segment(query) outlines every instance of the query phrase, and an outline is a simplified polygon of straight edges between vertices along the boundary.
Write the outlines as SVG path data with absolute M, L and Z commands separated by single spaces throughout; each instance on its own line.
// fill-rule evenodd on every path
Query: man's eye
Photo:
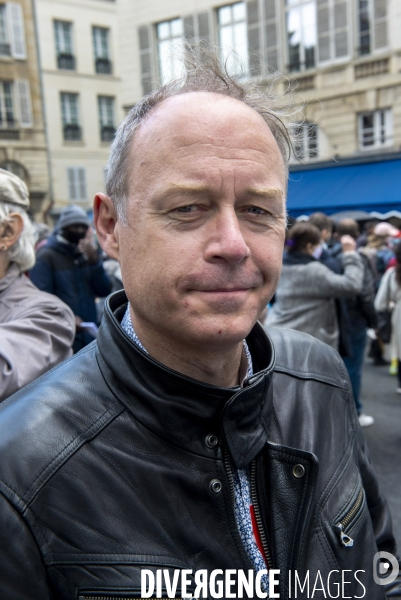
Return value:
M 266 211 L 263 209 L 259 207 L 253 206 L 247 208 L 247 212 L 253 214 L 258 214 L 262 215 L 266 214 Z
M 190 213 L 195 211 L 198 207 L 195 205 L 189 205 L 187 206 L 183 206 L 178 208 L 177 211 L 181 213 Z

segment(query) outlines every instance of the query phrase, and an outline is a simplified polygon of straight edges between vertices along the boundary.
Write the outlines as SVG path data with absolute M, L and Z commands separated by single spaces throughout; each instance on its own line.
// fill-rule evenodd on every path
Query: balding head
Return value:
M 348 218 L 340 221 L 336 226 L 336 230 L 339 236 L 349 235 L 356 240 L 359 235 L 359 225 L 354 219 Z

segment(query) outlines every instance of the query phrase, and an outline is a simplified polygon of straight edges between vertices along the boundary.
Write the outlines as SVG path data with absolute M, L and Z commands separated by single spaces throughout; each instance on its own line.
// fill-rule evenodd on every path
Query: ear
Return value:
M 24 225 L 23 219 L 20 213 L 15 212 L 10 214 L 7 220 L 1 224 L 0 229 L 0 248 L 6 251 L 17 242 L 22 232 Z
M 112 199 L 108 196 L 102 193 L 96 193 L 94 200 L 93 208 L 94 218 L 94 224 L 96 228 L 98 240 L 103 250 L 110 257 L 119 260 L 119 244 L 118 237 L 117 214 Z

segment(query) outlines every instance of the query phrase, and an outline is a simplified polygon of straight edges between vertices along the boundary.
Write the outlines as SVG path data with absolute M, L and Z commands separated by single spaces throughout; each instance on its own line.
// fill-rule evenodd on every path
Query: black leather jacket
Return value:
M 343 597 L 361 597 L 364 591 L 352 573 L 356 570 L 370 600 L 385 599 L 383 588 L 373 582 L 372 558 L 377 549 L 395 552 L 391 520 L 368 460 L 342 361 L 332 349 L 304 333 L 280 330 L 272 331 L 269 338 L 258 324 L 247 339 L 253 360 L 255 375 L 246 381 L 244 388 L 218 388 L 190 379 L 161 365 L 136 347 L 119 326 L 127 302 L 123 291 L 109 297 L 98 341 L 4 402 L 0 408 L 0 600 L 72 600 L 92 598 L 132 598 L 140 596 L 140 568 L 251 569 L 237 530 L 233 507 L 233 485 L 229 456 L 238 469 L 250 464 L 255 511 L 271 566 L 280 570 L 280 598 L 289 598 L 288 570 L 297 570 L 301 582 L 309 571 L 310 593 L 319 570 L 326 589 L 329 571 L 346 569 Z M 314 598 L 325 598 L 323 591 L 315 591 Z M 210 434 L 218 437 L 218 445 L 211 443 Z M 309 598 L 305 589 L 297 598 Z M 222 486 L 210 484 L 217 479 Z

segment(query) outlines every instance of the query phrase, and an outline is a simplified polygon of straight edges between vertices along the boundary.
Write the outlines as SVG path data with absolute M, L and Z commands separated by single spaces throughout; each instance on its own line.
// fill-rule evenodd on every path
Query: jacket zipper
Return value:
M 362 486 L 354 504 L 345 516 L 338 521 L 335 526 L 339 529 L 340 533 L 340 538 L 343 545 L 347 547 L 352 547 L 355 541 L 348 535 L 344 531 L 349 528 L 354 518 L 358 513 L 363 503 L 364 497 L 364 492 Z
M 235 505 L 235 490 L 234 477 L 232 471 L 229 453 L 225 446 L 223 449 L 223 454 L 225 469 L 228 477 L 230 489 L 231 498 L 233 508 Z M 235 515 L 234 516 L 234 522 L 235 526 L 238 536 L 241 548 L 243 549 L 243 556 L 247 561 L 249 563 L 249 567 L 253 567 L 250 559 L 246 552 L 244 547 L 242 541 L 237 525 Z
M 266 560 L 268 569 L 274 568 L 273 567 L 272 555 L 268 541 L 267 536 L 264 530 L 260 512 L 256 490 L 256 460 L 254 459 L 251 464 L 251 497 L 256 521 L 260 537 L 265 555 Z

